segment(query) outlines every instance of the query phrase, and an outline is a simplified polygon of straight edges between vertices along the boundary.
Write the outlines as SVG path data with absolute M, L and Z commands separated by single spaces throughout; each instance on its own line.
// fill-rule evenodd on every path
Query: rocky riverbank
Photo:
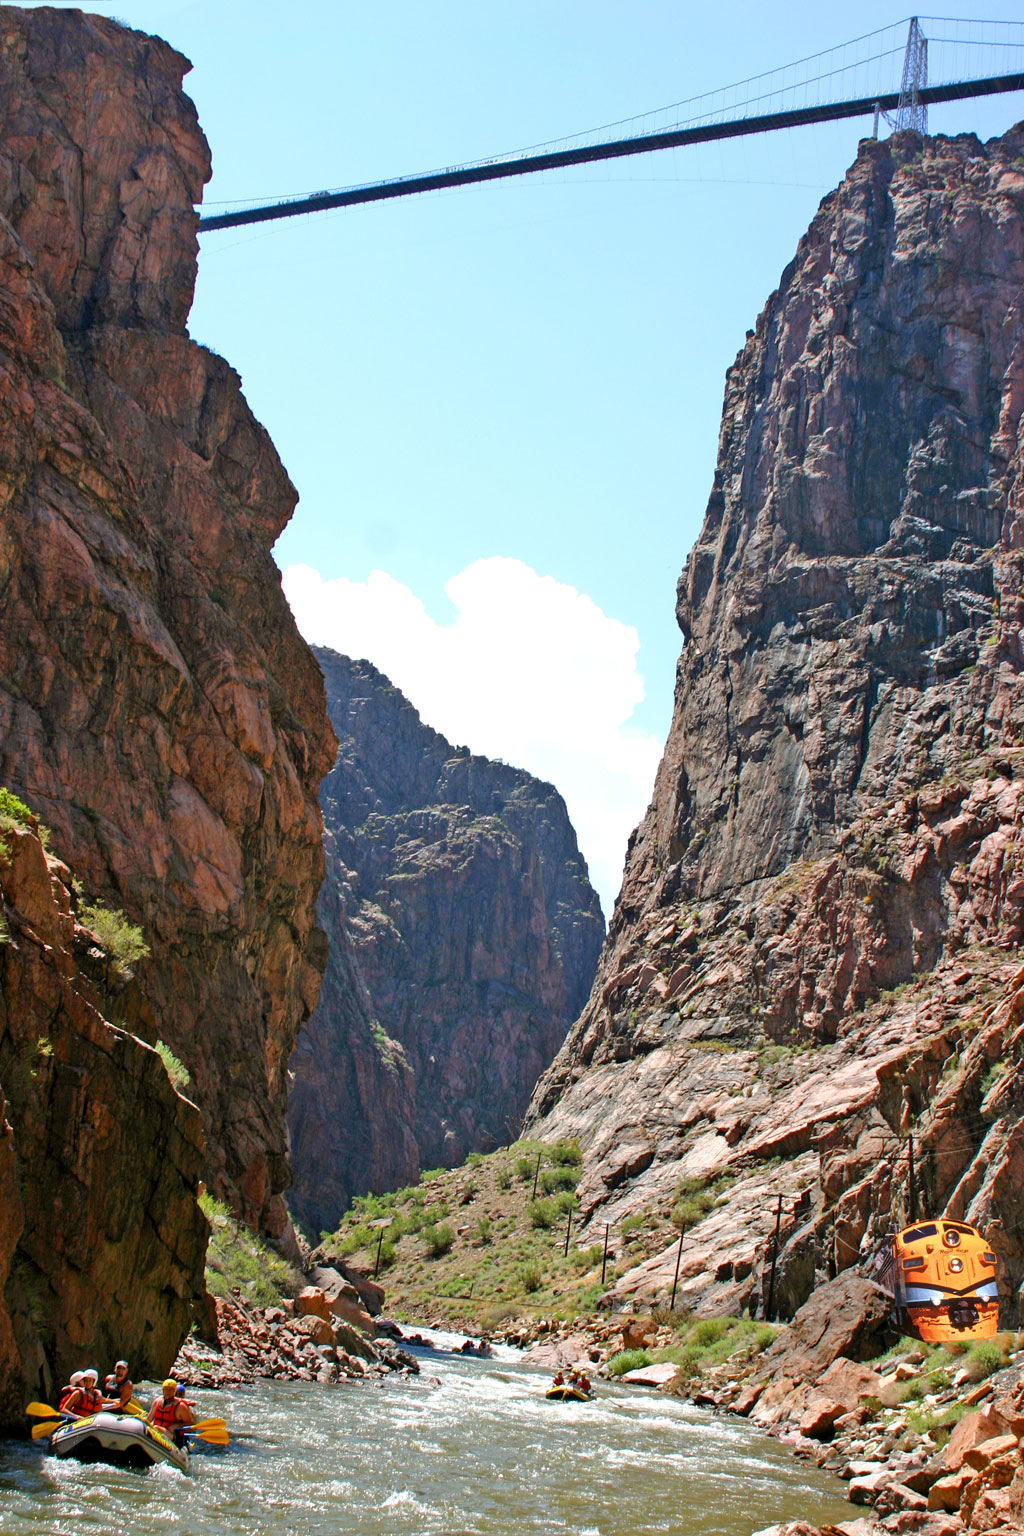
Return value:
M 319 1283 L 302 1288 L 296 1297 L 283 1299 L 280 1305 L 259 1308 L 247 1302 L 240 1291 L 214 1302 L 215 1316 L 211 1321 L 212 1343 L 190 1338 L 181 1349 L 172 1369 L 176 1379 L 192 1387 L 217 1388 L 252 1382 L 260 1378 L 327 1383 L 381 1376 L 393 1371 L 418 1374 L 418 1361 L 395 1343 L 398 1328 L 379 1317 L 384 1291 L 358 1272 L 321 1269 L 315 1273 Z

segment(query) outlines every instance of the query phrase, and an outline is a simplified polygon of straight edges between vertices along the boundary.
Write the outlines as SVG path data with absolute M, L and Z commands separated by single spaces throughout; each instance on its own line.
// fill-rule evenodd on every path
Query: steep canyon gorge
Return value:
M 684 1244 L 681 1288 L 691 1301 L 718 1312 L 753 1303 L 778 1196 L 783 1196 L 782 1306 L 790 1313 L 822 1276 L 865 1258 L 875 1238 L 907 1212 L 908 1134 L 915 1134 L 924 1205 L 981 1223 L 999 1255 L 1007 1317 L 1016 1321 L 1024 1277 L 1021 1213 L 1024 982 L 1018 949 L 1024 930 L 1021 599 L 1024 346 L 1024 129 L 982 145 L 975 137 L 865 141 L 843 184 L 825 200 L 728 376 L 714 484 L 702 530 L 679 582 L 677 613 L 683 637 L 672 726 L 650 808 L 635 836 L 592 996 L 531 1105 L 536 1135 L 578 1135 L 587 1154 L 580 1200 L 593 1225 L 669 1205 L 681 1182 L 722 1192 Z M 618 1281 L 618 1299 L 664 1297 L 672 1281 L 672 1249 L 635 1266 Z
M 354 1194 L 406 1185 L 423 1169 L 459 1164 L 469 1152 L 487 1150 L 516 1136 L 538 1075 L 549 1065 L 588 996 L 605 928 L 564 803 L 553 787 L 525 772 L 454 746 L 422 722 L 412 704 L 371 665 L 316 648 L 326 682 L 329 714 L 340 748 L 321 790 L 327 870 L 318 908 L 329 941 L 329 958 L 317 1011 L 301 1033 L 291 1068 L 294 1079 L 289 1101 L 290 1154 L 296 1180 L 289 1203 L 312 1233 L 335 1226 Z
M 78 11 L 0 9 L 0 780 L 33 814 L 0 810 L 0 1421 L 8 1425 L 88 1348 L 129 1353 L 139 1376 L 165 1370 L 202 1296 L 206 1224 L 195 1202 L 201 1178 L 258 1232 L 290 1241 L 285 1195 L 310 1233 L 335 1222 L 355 1193 L 394 1187 L 514 1137 L 524 1111 L 532 1134 L 580 1140 L 583 1241 L 699 1187 L 719 1196 L 692 1216 L 681 1269 L 684 1297 L 711 1312 L 754 1306 L 778 1197 L 784 1236 L 778 1300 L 791 1313 L 820 1278 L 865 1259 L 878 1235 L 907 1211 L 907 1137 L 914 1134 L 924 1200 L 984 1226 L 999 1257 L 1006 1316 L 1016 1321 L 1024 1284 L 1024 970 L 1024 783 L 1021 565 L 1024 554 L 1024 128 L 984 145 L 972 137 L 865 141 L 844 183 L 825 200 L 728 376 L 713 494 L 677 592 L 682 644 L 671 730 L 648 813 L 634 836 L 608 938 L 563 802 L 552 786 L 444 740 L 373 666 L 303 644 L 270 553 L 295 504 L 295 491 L 229 366 L 187 336 L 209 151 L 181 82 L 188 62 L 162 42 Z M 675 1247 L 628 1266 L 613 1290 L 618 1304 L 665 1299 Z M 148 952 L 120 965 L 91 925 L 97 905 L 138 926 Z M 156 1043 L 180 1057 L 192 1081 L 176 1093 Z

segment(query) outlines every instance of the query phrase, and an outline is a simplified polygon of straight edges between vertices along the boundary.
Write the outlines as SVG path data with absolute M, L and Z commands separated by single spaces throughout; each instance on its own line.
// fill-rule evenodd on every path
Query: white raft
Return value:
M 62 1426 L 50 1437 L 50 1448 L 56 1456 L 76 1459 L 83 1462 L 101 1462 L 138 1469 L 145 1469 L 154 1464 L 168 1463 L 184 1473 L 188 1467 L 188 1451 L 180 1448 L 160 1429 L 135 1416 L 109 1411 L 102 1411 Z

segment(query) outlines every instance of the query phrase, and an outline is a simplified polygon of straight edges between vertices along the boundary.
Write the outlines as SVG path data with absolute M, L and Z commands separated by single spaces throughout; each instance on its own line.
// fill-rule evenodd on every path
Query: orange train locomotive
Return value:
M 916 1223 L 894 1234 L 875 1257 L 875 1280 L 893 1299 L 893 1325 L 901 1332 L 932 1343 L 992 1337 L 997 1332 L 999 1310 L 996 1277 L 996 1258 L 977 1229 L 966 1223 L 939 1218 Z

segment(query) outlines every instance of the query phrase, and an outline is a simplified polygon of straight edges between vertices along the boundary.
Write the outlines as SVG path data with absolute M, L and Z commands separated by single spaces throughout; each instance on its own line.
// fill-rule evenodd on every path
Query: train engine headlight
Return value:
M 954 1230 L 947 1230 L 943 1236 L 943 1241 L 945 1245 L 951 1248 L 955 1248 L 959 1246 L 961 1241 L 960 1234 Z
M 963 1269 L 964 1265 L 962 1259 L 958 1257 L 954 1257 L 949 1260 L 949 1268 L 952 1273 L 960 1273 Z

